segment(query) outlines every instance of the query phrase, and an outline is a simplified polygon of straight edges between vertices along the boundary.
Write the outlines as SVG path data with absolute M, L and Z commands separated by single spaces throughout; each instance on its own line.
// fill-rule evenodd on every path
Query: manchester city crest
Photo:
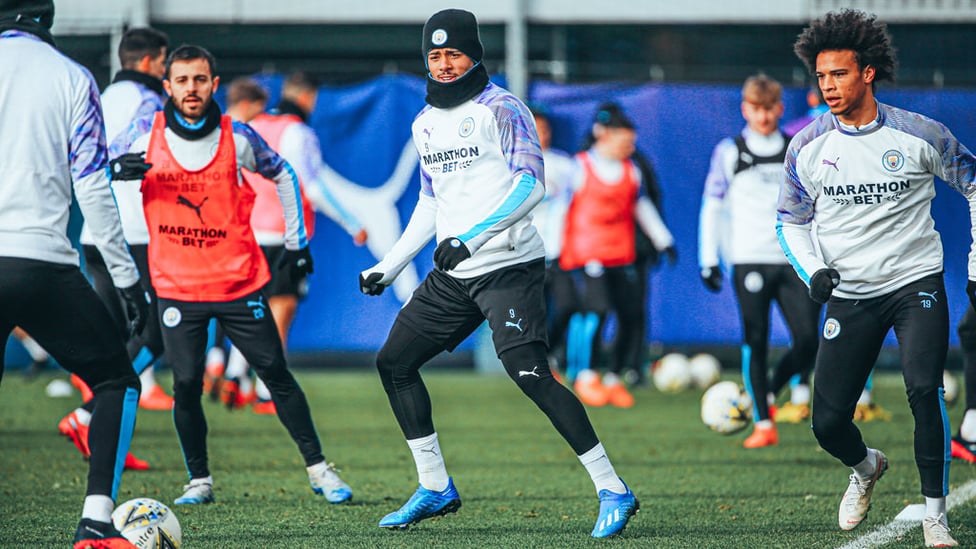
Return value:
M 839 322 L 834 318 L 827 318 L 825 321 L 823 331 L 823 337 L 828 340 L 834 339 L 840 334 L 841 330 L 841 326 Z
M 904 156 L 900 151 L 892 149 L 885 152 L 882 159 L 885 169 L 891 172 L 898 172 L 904 165 L 905 160 Z
M 446 31 L 443 29 L 437 29 L 433 31 L 431 37 L 431 41 L 433 45 L 439 46 L 443 45 L 447 40 L 448 36 Z
M 474 130 L 475 123 L 472 117 L 466 117 L 461 123 L 459 127 L 459 133 L 460 137 L 465 138 L 471 136 Z
M 181 311 L 177 307 L 170 306 L 164 310 L 162 317 L 163 325 L 169 328 L 173 328 L 180 324 L 182 317 Z

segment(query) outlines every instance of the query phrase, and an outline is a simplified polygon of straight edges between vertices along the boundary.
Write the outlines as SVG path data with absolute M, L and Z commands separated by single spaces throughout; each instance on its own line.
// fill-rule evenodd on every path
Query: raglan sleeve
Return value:
M 809 285 L 811 276 L 819 270 L 827 267 L 817 253 L 814 245 L 812 232 L 817 194 L 802 159 L 802 150 L 795 137 L 787 152 L 784 164 L 785 173 L 778 197 L 776 230 L 780 244 L 788 260 L 804 283 Z

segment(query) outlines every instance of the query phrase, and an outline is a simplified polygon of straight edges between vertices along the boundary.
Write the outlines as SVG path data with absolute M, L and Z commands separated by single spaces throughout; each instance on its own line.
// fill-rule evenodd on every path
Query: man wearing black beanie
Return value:
M 534 121 L 528 108 L 508 91 L 490 83 L 482 62 L 483 52 L 476 19 L 470 12 L 450 8 L 434 14 L 424 26 L 422 47 L 428 68 L 426 106 L 413 122 L 412 131 L 421 166 L 420 199 L 402 236 L 380 263 L 360 273 L 360 291 L 371 296 L 380 294 L 434 236 L 439 244 L 434 253 L 435 267 L 398 315 L 377 358 L 377 367 L 394 413 L 414 457 L 420 486 L 404 506 L 380 519 L 379 527 L 402 530 L 425 519 L 455 512 L 461 505 L 459 494 L 447 472 L 432 419 L 431 400 L 418 371 L 429 360 L 444 350 L 451 351 L 487 319 L 495 348 L 509 376 L 544 413 L 575 452 L 593 480 L 601 504 L 593 538 L 618 535 L 640 507 L 632 491 L 619 479 L 578 398 L 553 378 L 547 362 L 546 312 L 543 289 L 545 270 L 543 241 L 531 222 L 531 210 L 545 195 L 542 154 Z
M 118 213 L 109 184 L 103 117 L 96 83 L 89 72 L 54 49 L 49 29 L 54 20 L 52 1 L 0 0 L 0 88 L 5 106 L 0 114 L 0 170 L 0 271 L 0 340 L 5 341 L 13 326 L 21 326 L 66 369 L 80 377 L 94 392 L 94 409 L 89 429 L 90 457 L 86 497 L 73 544 L 74 549 L 135 548 L 112 526 L 111 516 L 134 426 L 140 383 L 128 359 L 123 338 L 100 299 L 79 269 L 79 260 L 66 235 L 71 200 L 74 193 L 116 288 L 120 288 L 132 330 L 141 329 L 149 312 L 137 270 L 124 241 Z M 52 545 L 35 539 L 35 545 Z

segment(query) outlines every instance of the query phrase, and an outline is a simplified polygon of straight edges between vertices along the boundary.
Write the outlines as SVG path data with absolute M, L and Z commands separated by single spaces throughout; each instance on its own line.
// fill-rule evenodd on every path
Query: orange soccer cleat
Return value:
M 86 460 L 90 458 L 91 452 L 88 442 L 89 432 L 89 426 L 81 422 L 78 417 L 76 411 L 73 411 L 61 419 L 58 425 L 59 432 L 63 435 L 69 438 Z M 131 452 L 126 455 L 124 467 L 129 470 L 148 470 L 150 467 L 146 461 L 136 457 Z
M 168 411 L 173 409 L 174 402 L 172 397 L 166 393 L 159 385 L 153 385 L 150 389 L 143 391 L 139 399 L 139 407 L 148 410 L 153 410 Z
M 260 400 L 255 402 L 253 408 L 253 412 L 260 415 L 277 415 L 276 407 L 273 401 L 269 400 Z
M 591 372 L 593 375 L 580 374 L 574 383 L 574 389 L 582 403 L 586 405 L 595 407 L 604 406 L 609 403 L 609 395 L 607 390 L 602 383 L 600 376 Z
M 237 381 L 226 379 L 221 387 L 220 396 L 221 402 L 230 410 L 243 408 L 257 399 L 254 391 L 244 392 L 240 389 L 240 385 Z
M 75 374 L 71 374 L 69 379 L 71 383 L 81 394 L 84 403 L 89 402 L 93 397 L 93 393 L 86 383 L 78 376 Z
M 203 393 L 208 396 L 212 401 L 216 401 L 220 398 L 221 388 L 224 381 L 223 375 L 225 370 L 225 366 L 223 362 L 215 362 L 207 362 L 204 374 L 203 387 Z
M 748 449 L 758 448 L 770 446 L 774 446 L 778 444 L 778 432 L 775 425 L 769 428 L 755 427 L 752 434 L 743 441 L 743 446 Z
M 610 386 L 605 386 L 608 402 L 612 406 L 620 408 L 629 408 L 633 407 L 635 400 L 631 393 L 627 389 L 623 383 L 617 383 Z

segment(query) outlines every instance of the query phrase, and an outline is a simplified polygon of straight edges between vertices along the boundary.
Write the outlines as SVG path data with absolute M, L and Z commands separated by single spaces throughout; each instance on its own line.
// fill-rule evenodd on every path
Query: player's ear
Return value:
M 865 84 L 871 84 L 875 78 L 876 74 L 876 71 L 874 67 L 870 65 L 866 65 L 862 71 L 862 78 Z
M 218 88 L 220 80 L 220 76 L 215 76 L 213 79 L 213 83 L 212 92 L 216 92 Z

